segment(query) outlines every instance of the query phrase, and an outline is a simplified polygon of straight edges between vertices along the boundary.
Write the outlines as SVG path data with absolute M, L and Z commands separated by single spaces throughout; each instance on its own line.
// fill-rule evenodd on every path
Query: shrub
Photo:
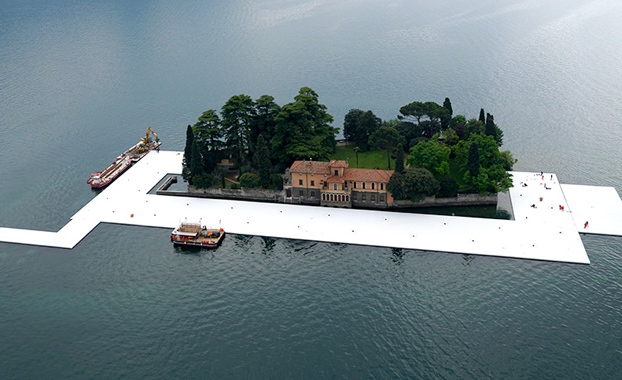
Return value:
M 277 190 L 282 190 L 283 188 L 283 175 L 275 173 L 274 172 L 271 176 L 271 180 L 272 188 L 279 189 Z
M 212 184 L 212 176 L 206 173 L 202 173 L 202 174 L 197 175 L 192 178 L 193 185 L 198 189 L 204 189 L 209 188 Z
M 458 185 L 454 177 L 448 176 L 443 176 L 439 179 L 440 189 L 437 196 L 442 197 L 456 197 L 458 189 Z
M 243 173 L 239 178 L 240 186 L 244 188 L 255 188 L 259 186 L 259 177 L 257 174 L 251 173 Z
M 408 199 L 414 202 L 420 201 L 427 196 L 435 195 L 440 190 L 440 185 L 429 170 L 422 168 L 409 168 L 403 173 L 394 172 L 387 185 L 387 189 L 395 199 Z

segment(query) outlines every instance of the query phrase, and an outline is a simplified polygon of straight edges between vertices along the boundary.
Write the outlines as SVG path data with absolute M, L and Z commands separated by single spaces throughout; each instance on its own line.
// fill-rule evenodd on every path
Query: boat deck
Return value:
M 578 233 L 622 235 L 622 202 L 615 189 L 607 187 L 560 185 L 555 175 L 545 173 L 545 180 L 535 173 L 513 172 L 515 186 L 509 192 L 516 220 L 505 220 L 334 208 L 158 195 L 147 193 L 168 173 L 181 173 L 183 152 L 152 151 L 109 186 L 73 216 L 70 222 L 57 232 L 50 232 L 0 227 L 0 241 L 14 243 L 67 248 L 72 248 L 100 223 L 110 223 L 156 227 L 175 228 L 181 221 L 200 221 L 203 225 L 223 227 L 228 233 L 342 243 L 529 259 L 589 264 L 589 259 Z M 585 221 L 589 221 L 589 226 L 583 229 Z M 564 205 L 565 211 L 559 210 L 559 205 Z

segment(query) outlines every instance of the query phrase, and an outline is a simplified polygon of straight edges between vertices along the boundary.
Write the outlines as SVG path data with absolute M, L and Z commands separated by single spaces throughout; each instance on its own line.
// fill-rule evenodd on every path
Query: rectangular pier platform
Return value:
M 589 260 L 578 232 L 622 236 L 622 202 L 614 189 L 590 186 L 560 185 L 554 174 L 541 174 L 514 172 L 514 186 L 509 192 L 516 220 L 504 220 L 350 209 L 343 209 L 285 204 L 252 202 L 147 194 L 167 173 L 181 173 L 183 152 L 153 151 L 137 163 L 72 217 L 70 222 L 57 233 L 0 227 L 0 241 L 14 243 L 65 248 L 72 248 L 100 223 L 110 223 L 157 227 L 174 228 L 182 221 L 198 221 L 209 227 L 222 227 L 227 233 L 411 249 L 589 264 Z M 583 229 L 585 221 L 589 221 L 589 226 Z

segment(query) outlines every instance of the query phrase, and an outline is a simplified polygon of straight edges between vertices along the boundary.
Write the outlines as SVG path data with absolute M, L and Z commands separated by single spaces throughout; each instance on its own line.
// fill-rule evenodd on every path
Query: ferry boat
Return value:
M 170 238 L 174 245 L 175 246 L 188 246 L 193 247 L 216 248 L 220 245 L 225 236 L 225 232 L 222 228 L 218 229 L 213 229 L 207 228 L 199 223 L 195 223 L 183 222 L 172 232 Z
M 152 150 L 158 150 L 161 144 L 157 136 L 149 126 L 145 138 L 141 138 L 141 141 L 127 150 L 119 156 L 107 167 L 103 170 L 92 174 L 91 175 L 87 182 L 93 188 L 102 188 L 113 182 L 114 180 L 129 168 L 133 163 L 137 162 Z M 149 137 L 150 132 L 155 136 L 155 140 L 151 140 Z

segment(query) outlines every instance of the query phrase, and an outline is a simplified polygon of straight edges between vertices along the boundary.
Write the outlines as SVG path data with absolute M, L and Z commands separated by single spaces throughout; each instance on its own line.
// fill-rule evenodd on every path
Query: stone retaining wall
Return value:
M 187 192 L 163 190 L 158 190 L 157 195 L 164 195 L 183 196 L 207 198 L 252 201 L 279 203 L 310 204 L 319 204 L 319 201 L 296 197 L 286 198 L 286 190 L 252 189 L 223 189 L 219 188 L 197 189 L 190 185 Z M 394 200 L 394 203 L 385 207 L 380 206 L 374 207 L 372 204 L 357 208 L 392 209 L 420 207 L 474 206 L 491 205 L 497 205 L 497 194 L 490 194 L 486 195 L 476 194 L 458 194 L 457 197 L 440 198 L 432 197 L 428 197 L 418 202 L 413 202 L 406 200 Z
M 462 206 L 474 206 L 497 205 L 497 194 L 488 194 L 484 195 L 480 194 L 459 194 L 455 197 L 438 198 L 436 197 L 427 197 L 418 202 L 412 202 L 408 200 L 394 200 L 394 203 L 388 207 L 390 208 L 401 208 L 424 207 L 439 207 Z
M 184 196 L 206 198 L 237 200 L 254 201 L 279 203 L 283 203 L 285 196 L 285 191 L 281 190 L 257 189 L 225 189 L 213 187 L 206 189 L 196 189 L 190 185 L 187 192 L 160 190 L 156 191 L 158 195 L 163 195 Z

